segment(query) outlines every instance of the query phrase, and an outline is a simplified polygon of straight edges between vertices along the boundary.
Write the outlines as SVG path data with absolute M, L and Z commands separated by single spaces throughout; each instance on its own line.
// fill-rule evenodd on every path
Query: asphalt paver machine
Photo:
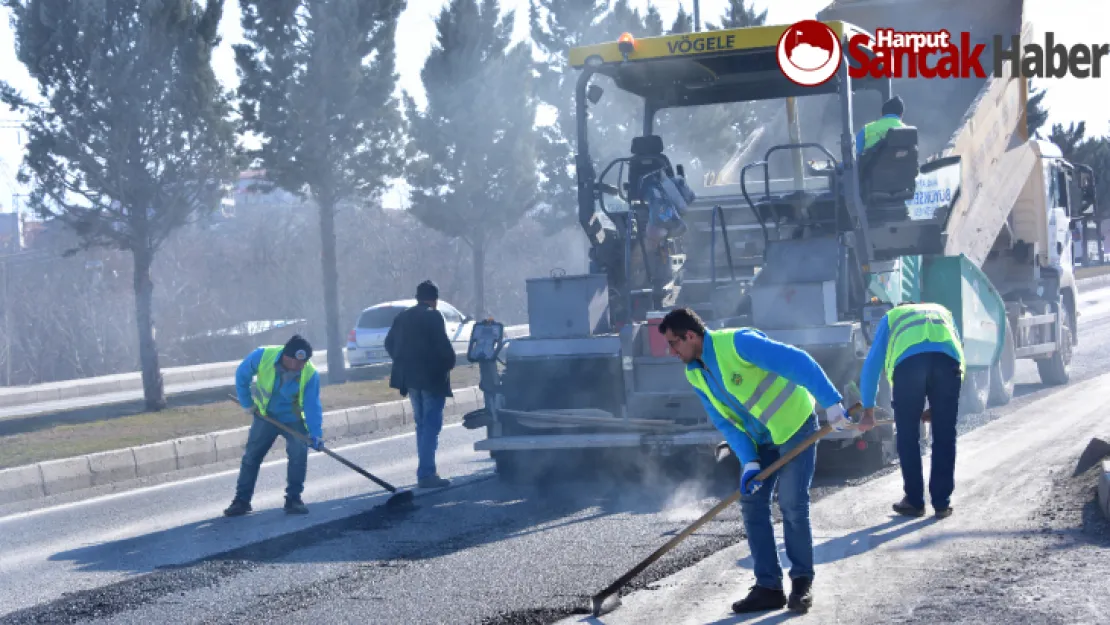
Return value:
M 839 389 L 852 390 L 870 345 L 873 327 L 891 306 L 906 300 L 942 302 L 955 312 L 969 364 L 968 400 L 1009 401 L 1015 358 L 1035 358 L 1054 383 L 1066 383 L 1075 314 L 1064 305 L 1070 283 L 1058 261 L 1071 253 L 1050 249 L 1049 223 L 1080 213 L 1094 179 L 1067 164 L 1047 146 L 1019 137 L 1025 111 L 991 112 L 983 103 L 1023 97 L 1024 80 L 993 80 L 955 87 L 971 94 L 942 132 L 956 132 L 948 143 L 926 138 L 933 157 L 922 160 L 918 126 L 897 127 L 861 159 L 856 156 L 855 134 L 894 92 L 890 78 L 851 79 L 847 54 L 834 79 L 813 88 L 796 85 L 778 68 L 777 45 L 789 26 L 765 26 L 642 39 L 632 37 L 571 50 L 570 64 L 580 71 L 576 89 L 578 218 L 590 244 L 590 273 L 528 280 L 529 336 L 506 344 L 491 411 L 471 424 L 487 427 L 488 436 L 474 447 L 492 454 L 503 477 L 536 469 L 537 452 L 670 454 L 683 449 L 712 455 L 721 440 L 684 376 L 682 363 L 669 353 L 655 326 L 667 309 L 688 305 L 714 328 L 751 326 L 812 354 Z M 681 181 L 682 165 L 672 163 L 654 126 L 659 112 L 669 109 L 756 102 L 769 105 L 783 124 L 770 119 L 750 161 L 732 169 L 736 177 L 713 176 L 682 212 L 683 228 L 660 235 L 654 231 L 646 180 Z M 600 76 L 641 101 L 642 133 L 632 141 L 628 155 L 598 165 L 590 154 L 589 111 L 605 94 L 592 80 Z M 832 435 L 826 446 L 845 449 L 861 462 L 881 465 L 894 457 L 893 430 L 889 427 Z M 1070 205 L 1046 207 L 1042 172 L 1051 172 L 1072 189 Z M 997 142 L 966 157 L 968 126 L 993 124 Z M 1040 225 L 1022 240 L 1012 235 L 1019 198 L 1030 198 L 1026 214 Z M 846 51 L 849 38 L 865 31 L 851 22 L 825 20 Z M 987 172 L 1001 157 L 1019 165 L 1017 174 Z M 889 409 L 889 388 L 881 386 L 879 407 Z M 981 236 L 968 238 L 965 231 L 974 225 Z M 1000 267 L 988 278 L 991 262 Z

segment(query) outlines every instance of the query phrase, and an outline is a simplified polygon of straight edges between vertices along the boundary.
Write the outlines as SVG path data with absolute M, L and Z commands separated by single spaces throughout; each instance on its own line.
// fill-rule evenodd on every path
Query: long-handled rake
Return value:
M 596 618 L 604 613 L 608 613 L 621 605 L 620 597 L 615 593 L 646 568 L 675 547 L 683 540 L 740 498 L 741 493 L 737 491 L 723 500 L 642 561 L 627 572 L 605 589 L 591 598 L 591 615 Z M 780 468 L 834 430 L 831 425 L 826 425 L 805 439 L 803 443 L 792 449 L 758 474 L 753 481 L 764 481 Z M 893 420 L 876 420 L 875 426 L 890 424 Z M 862 407 L 857 403 L 849 412 L 854 412 Z M 847 429 L 858 429 L 859 424 L 852 424 Z
M 320 450 L 339 462 L 394 494 L 385 504 L 387 508 L 394 509 L 412 507 L 415 494 L 411 491 L 400 491 L 394 486 L 379 478 L 327 448 L 321 445 Z M 254 410 L 254 416 L 267 422 L 300 441 L 311 447 L 311 439 L 305 435 L 270 417 L 260 414 L 258 410 Z

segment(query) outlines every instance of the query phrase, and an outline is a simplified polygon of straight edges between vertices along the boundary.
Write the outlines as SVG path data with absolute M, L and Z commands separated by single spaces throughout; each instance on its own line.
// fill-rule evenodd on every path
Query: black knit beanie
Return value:
M 311 358 L 312 354 L 312 348 L 308 341 L 298 334 L 289 339 L 284 348 L 282 354 L 300 361 L 305 361 Z

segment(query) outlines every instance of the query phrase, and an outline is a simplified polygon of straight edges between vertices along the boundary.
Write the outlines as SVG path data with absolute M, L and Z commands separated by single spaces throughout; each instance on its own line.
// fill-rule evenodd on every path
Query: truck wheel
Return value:
M 1072 352 L 1072 330 L 1070 326 L 1070 319 L 1066 308 L 1061 300 L 1061 304 L 1058 308 L 1060 319 L 1057 349 L 1049 359 L 1036 360 L 1039 376 L 1042 382 L 1047 385 L 1066 385 L 1070 379 L 1070 364 Z
M 962 385 L 959 403 L 959 411 L 960 415 L 969 414 L 975 414 L 983 412 L 987 409 L 990 390 L 990 370 L 986 368 L 974 368 L 967 371 Z
M 1011 401 L 1014 390 L 1016 367 L 1015 347 L 1011 329 L 1007 318 L 1004 328 L 1004 343 L 998 361 L 990 367 L 989 398 L 989 405 L 994 406 L 1006 405 Z

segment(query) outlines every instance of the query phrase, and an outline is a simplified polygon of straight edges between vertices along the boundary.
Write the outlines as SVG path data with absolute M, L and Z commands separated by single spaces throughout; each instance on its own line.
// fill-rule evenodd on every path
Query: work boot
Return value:
M 733 613 L 746 613 L 782 609 L 787 603 L 787 598 L 781 589 L 773 589 L 762 587 L 754 584 L 745 598 L 737 601 L 732 604 Z
M 920 517 L 924 516 L 925 512 L 924 506 L 920 507 L 916 507 L 910 504 L 904 497 L 901 501 L 892 506 L 893 510 L 899 514 L 906 516 L 916 517 Z
M 450 485 L 450 481 L 437 475 L 433 475 L 428 477 L 418 479 L 418 488 L 443 488 Z
M 940 519 L 944 519 L 952 515 L 953 511 L 952 506 L 948 506 L 941 508 L 935 508 L 935 518 Z
M 306 506 L 299 497 L 294 498 L 286 497 L 284 509 L 287 514 L 308 514 L 308 510 Z
M 249 502 L 243 501 L 236 498 L 227 509 L 224 510 L 224 515 L 230 517 L 235 517 L 244 515 L 251 512 L 252 508 Z
M 792 580 L 792 590 L 789 596 L 787 606 L 792 612 L 803 614 L 807 612 L 812 605 L 813 600 L 811 591 L 812 579 L 805 577 L 800 577 Z

